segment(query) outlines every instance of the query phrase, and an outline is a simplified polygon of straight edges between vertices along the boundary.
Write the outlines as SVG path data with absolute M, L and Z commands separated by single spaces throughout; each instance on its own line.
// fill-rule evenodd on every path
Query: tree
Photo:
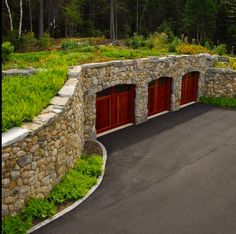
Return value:
M 203 42 L 203 39 L 211 37 L 213 33 L 215 28 L 216 14 L 216 7 L 212 0 L 202 0 L 200 4 L 198 0 L 187 0 L 184 11 L 184 17 L 183 19 L 185 32 L 191 37 L 196 39 L 197 43 L 199 43 Z
M 39 37 L 41 37 L 43 35 L 44 31 L 44 0 L 39 0 Z
M 114 18 L 115 12 L 114 14 L 115 10 L 115 0 L 110 0 L 110 38 L 111 40 L 115 40 L 116 39 L 115 30 L 115 16 Z
M 5 0 L 5 2 L 7 9 L 9 17 L 10 25 L 10 30 L 13 31 L 13 25 L 11 12 L 10 8 L 8 4 L 8 0 Z
M 23 14 L 23 10 L 22 1 L 24 0 L 20 0 L 20 15 L 19 26 L 19 30 L 18 35 L 20 39 L 22 32 L 22 24 Z

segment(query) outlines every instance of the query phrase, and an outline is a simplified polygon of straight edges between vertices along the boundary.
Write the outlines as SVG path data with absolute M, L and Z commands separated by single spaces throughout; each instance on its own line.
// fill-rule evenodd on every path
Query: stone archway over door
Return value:
M 171 78 L 167 77 L 162 77 L 158 79 L 150 82 L 148 86 L 148 114 L 149 116 L 154 115 L 161 112 L 166 111 L 170 111 L 171 105 Z
M 96 98 L 96 129 L 97 133 L 101 133 L 120 126 L 130 123 L 134 123 L 134 105 L 135 85 L 118 85 L 113 87 L 109 88 L 97 93 Z
M 182 81 L 181 98 L 180 105 L 183 105 L 192 102 L 197 101 L 198 86 L 199 76 L 200 78 L 200 73 L 198 72 L 192 72 L 183 76 Z

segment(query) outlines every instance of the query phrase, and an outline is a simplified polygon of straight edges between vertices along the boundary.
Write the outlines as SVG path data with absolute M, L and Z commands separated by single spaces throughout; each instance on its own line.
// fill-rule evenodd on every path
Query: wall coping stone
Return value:
M 236 70 L 234 70 L 230 68 L 222 68 L 212 67 L 207 69 L 208 73 L 215 73 L 213 74 L 218 73 L 224 74 L 225 73 L 232 74 L 236 74 Z
M 2 71 L 2 75 L 3 77 L 10 76 L 16 76 L 18 75 L 29 76 L 36 73 L 40 71 L 44 71 L 46 69 L 37 69 L 33 68 L 30 68 L 26 69 L 12 69 L 4 70 Z
M 24 138 L 29 135 L 29 130 L 26 129 L 21 127 L 14 127 L 10 129 L 6 132 L 2 133 L 2 147 L 4 147 L 17 142 L 18 141 Z

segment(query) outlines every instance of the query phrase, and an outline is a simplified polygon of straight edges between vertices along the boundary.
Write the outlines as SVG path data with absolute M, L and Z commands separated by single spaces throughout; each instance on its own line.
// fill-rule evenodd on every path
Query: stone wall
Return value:
M 170 56 L 161 58 L 153 57 L 145 59 L 118 61 L 77 66 L 71 68 L 69 74 L 69 78 L 63 87 L 51 101 L 50 105 L 35 118 L 32 123 L 26 123 L 20 128 L 14 128 L 2 134 L 2 215 L 12 214 L 20 210 L 30 197 L 44 197 L 49 193 L 54 185 L 58 183 L 67 170 L 72 167 L 83 151 L 85 140 L 96 139 L 96 132 L 95 128 L 96 116 L 96 93 L 106 88 L 120 84 L 136 84 L 135 111 L 135 125 L 147 120 L 148 83 L 153 80 L 163 77 L 172 77 L 172 85 L 171 110 L 175 111 L 180 108 L 181 88 L 181 81 L 183 76 L 187 73 L 197 70 L 200 74 L 198 96 L 205 95 L 235 95 L 235 72 L 232 71 L 218 72 L 211 68 L 217 59 L 207 54 L 200 55 L 190 56 L 185 55 L 179 56 Z M 218 88 L 214 88 L 214 84 L 219 84 L 224 87 L 221 92 L 217 92 Z
M 236 97 L 236 72 L 235 70 L 227 69 L 213 68 L 209 68 L 206 75 L 205 80 L 203 91 L 203 95 L 205 96 L 214 97 L 226 96 L 231 97 Z
M 54 185 L 60 181 L 61 177 L 65 175 L 66 171 L 73 166 L 75 162 L 80 156 L 83 149 L 84 140 L 83 131 L 84 133 L 83 124 L 84 119 L 83 112 L 83 97 L 81 84 L 78 79 L 69 79 L 59 93 L 59 96 L 53 98 L 50 105 L 40 115 L 34 119 L 32 123 L 25 124 L 20 128 L 15 128 L 8 132 L 3 134 L 3 140 L 7 138 L 9 134 L 13 137 L 15 133 L 15 139 L 9 139 L 12 141 L 3 141 L 2 154 L 2 215 L 13 214 L 21 209 L 30 197 L 44 197 L 49 193 Z M 25 134 L 22 139 L 21 132 Z

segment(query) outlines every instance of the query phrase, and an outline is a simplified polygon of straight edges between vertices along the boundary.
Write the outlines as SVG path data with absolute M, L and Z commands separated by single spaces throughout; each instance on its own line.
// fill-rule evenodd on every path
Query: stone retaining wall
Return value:
M 236 72 L 235 70 L 227 69 L 213 68 L 209 68 L 207 71 L 206 77 L 205 78 L 205 82 L 203 90 L 203 94 L 204 96 L 215 97 L 225 96 L 232 97 L 236 97 Z
M 172 77 L 172 97 L 171 110 L 175 111 L 180 108 L 181 88 L 181 79 L 187 73 L 194 71 L 200 72 L 199 88 L 198 96 L 205 95 L 222 95 L 235 96 L 235 72 L 231 71 L 217 71 L 211 68 L 214 64 L 217 58 L 206 54 L 192 56 L 170 56 L 161 58 L 153 57 L 145 59 L 118 61 L 94 64 L 90 64 L 72 67 L 69 73 L 69 78 L 63 87 L 51 101 L 50 105 L 35 118 L 32 123 L 26 123 L 20 128 L 14 128 L 2 134 L 2 215 L 13 214 L 20 210 L 30 197 L 44 197 L 50 192 L 53 186 L 59 182 L 61 178 L 80 156 L 83 151 L 85 141 L 96 138 L 95 122 L 96 120 L 96 93 L 106 88 L 120 84 L 136 84 L 135 111 L 135 123 L 138 124 L 147 120 L 148 84 L 151 81 L 163 77 Z M 216 88 L 214 84 L 218 84 Z

